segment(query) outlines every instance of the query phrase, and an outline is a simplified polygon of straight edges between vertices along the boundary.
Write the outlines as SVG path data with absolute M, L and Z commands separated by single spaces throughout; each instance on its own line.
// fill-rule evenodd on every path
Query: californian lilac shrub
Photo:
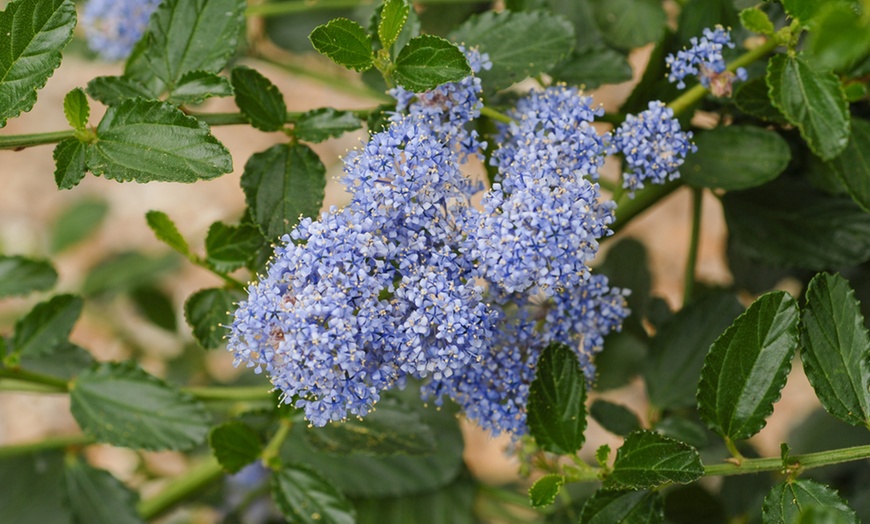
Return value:
M 125 59 L 145 32 L 150 17 L 160 3 L 160 0 L 89 0 L 85 6 L 82 15 L 82 22 L 90 49 L 99 54 L 104 60 L 113 61 Z
M 726 72 L 726 65 L 722 54 L 725 47 L 734 48 L 735 44 L 731 41 L 730 32 L 718 24 L 714 29 L 704 28 L 702 37 L 692 37 L 690 40 L 692 47 L 678 51 L 676 56 L 672 54 L 665 58 L 670 71 L 667 79 L 672 83 L 676 82 L 678 88 L 682 89 L 686 87 L 684 79 L 690 76 L 698 77 L 702 85 L 710 89 L 716 96 L 730 96 L 732 83 L 735 78 L 746 81 L 748 72 L 743 68 L 738 68 L 735 73 Z

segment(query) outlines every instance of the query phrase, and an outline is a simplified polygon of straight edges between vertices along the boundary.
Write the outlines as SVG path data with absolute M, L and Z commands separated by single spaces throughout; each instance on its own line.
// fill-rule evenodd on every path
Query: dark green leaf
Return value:
M 783 0 L 781 3 L 790 16 L 799 19 L 801 23 L 805 25 L 811 22 L 823 9 L 827 5 L 834 3 L 830 0 L 825 1 L 813 0 Z
M 275 503 L 288 520 L 301 524 L 355 524 L 355 509 L 336 488 L 314 470 L 305 466 L 295 465 L 275 473 L 272 478 L 272 492 Z
M 709 443 L 708 432 L 704 426 L 692 420 L 672 416 L 664 419 L 657 423 L 654 429 L 665 436 L 686 443 L 699 449 L 706 447 Z
M 772 36 L 775 30 L 774 26 L 767 14 L 757 7 L 751 7 L 741 11 L 739 14 L 741 23 L 747 30 L 769 36 Z
M 838 275 L 819 273 L 808 285 L 802 320 L 802 345 L 801 356 L 807 376 L 823 406 L 832 415 L 852 425 L 870 425 L 870 343 L 857 300 L 847 281 Z
M 66 95 L 64 99 L 64 113 L 70 126 L 77 130 L 82 130 L 87 126 L 90 110 L 86 95 L 81 88 L 75 88 Z
M 853 118 L 852 123 L 852 134 L 846 149 L 838 156 L 827 163 L 830 170 L 834 171 L 854 201 L 865 211 L 870 213 L 870 121 Z
M 173 269 L 177 266 L 177 259 L 175 255 L 169 254 L 160 258 L 151 258 L 137 252 L 125 252 L 106 258 L 90 271 L 86 278 L 82 288 L 83 295 L 94 295 L 102 293 L 124 291 L 155 280 L 164 273 Z
M 660 494 L 654 491 L 618 491 L 600 490 L 585 503 L 580 519 L 580 524 L 659 524 L 664 522 L 664 502 Z
M 625 323 L 627 329 L 646 339 L 646 331 L 642 324 L 648 306 L 651 283 L 651 278 L 646 250 L 643 244 L 634 238 L 623 238 L 610 247 L 603 262 L 597 269 L 608 278 L 610 287 L 617 287 L 631 290 L 631 294 L 626 297 L 631 314 Z
M 400 51 L 395 61 L 394 78 L 401 86 L 413 92 L 422 92 L 430 90 L 442 84 L 458 81 L 471 74 L 471 70 L 463 53 L 452 43 L 442 38 L 432 35 L 420 35 L 410 40 Z
M 179 253 L 187 257 L 191 256 L 188 243 L 178 230 L 175 224 L 167 214 L 161 211 L 151 210 L 146 213 L 146 221 L 148 225 L 152 230 L 157 238 Z
M 321 108 L 304 113 L 295 123 L 295 135 L 300 140 L 311 142 L 321 142 L 332 137 L 337 137 L 347 132 L 361 128 L 361 120 L 350 111 L 339 111 L 332 108 Z
M 850 134 L 850 119 L 847 102 L 840 81 L 833 73 L 816 71 L 799 56 L 794 57 L 783 54 L 777 54 L 769 61 L 766 80 L 769 88 L 770 97 L 773 103 L 790 123 L 798 127 L 801 135 L 815 154 L 825 160 L 830 160 L 840 154 L 847 146 Z
M 764 499 L 763 512 L 763 519 L 765 524 L 791 524 L 797 522 L 802 511 L 809 506 L 819 505 L 835 510 L 849 523 L 858 524 L 859 520 L 852 509 L 846 504 L 834 490 L 824 485 L 811 480 L 795 480 L 776 485 Z
M 493 90 L 503 89 L 530 76 L 548 72 L 559 63 L 566 59 L 574 48 L 575 36 L 573 25 L 566 18 L 541 11 L 514 13 L 507 11 L 498 13 L 490 11 L 473 17 L 452 32 L 451 39 L 470 48 L 478 47 L 481 53 L 487 53 L 493 64 L 492 69 L 478 73 L 486 89 Z
M 621 387 L 627 384 L 638 375 L 649 351 L 647 341 L 631 333 L 627 331 L 612 333 L 605 338 L 604 351 L 595 356 L 596 377 L 592 387 L 597 391 L 604 391 Z
M 32 357 L 49 354 L 59 347 L 61 343 L 65 342 L 81 313 L 83 302 L 80 297 L 72 295 L 59 295 L 37 305 L 24 317 L 16 323 L 14 336 L 12 340 L 13 351 L 19 355 Z
M 667 18 L 660 1 L 656 0 L 593 0 L 595 20 L 601 30 L 606 41 L 616 47 L 624 49 L 635 48 L 659 40 L 664 34 Z
M 52 288 L 56 282 L 59 275 L 48 261 L 34 260 L 19 256 L 10 256 L 0 255 L 0 297 L 24 295 L 36 291 L 45 291 Z
M 42 88 L 55 69 L 60 65 L 62 57 L 61 52 L 71 39 L 76 22 L 75 6 L 72 0 L 22 0 L 9 3 L 4 11 L 0 12 L 0 34 L 2 38 L 0 46 L 0 128 L 5 126 L 7 119 L 18 116 L 22 112 L 30 111 L 37 99 L 37 91 Z
M 537 364 L 535 378 L 530 387 L 527 418 L 530 433 L 541 448 L 554 453 L 571 454 L 579 450 L 585 440 L 583 433 L 586 427 L 586 381 L 575 352 L 566 345 L 552 344 L 542 352 Z
M 698 151 L 688 156 L 680 172 L 686 182 L 695 187 L 719 188 L 727 190 L 744 189 L 761 185 L 772 180 L 785 170 L 791 158 L 791 154 L 788 144 L 778 133 L 753 126 L 727 126 L 700 133 L 696 136 L 695 141 Z
M 581 86 L 585 89 L 593 89 L 603 84 L 614 84 L 629 81 L 632 77 L 632 71 L 631 66 L 624 55 L 610 48 L 602 46 L 576 51 L 564 62 L 555 67 L 551 74 L 554 79 L 560 82 Z
M 79 201 L 62 211 L 55 221 L 52 229 L 51 248 L 52 253 L 58 253 L 76 244 L 90 236 L 100 226 L 108 211 L 108 205 L 104 200 L 91 198 L 87 198 Z
M 715 341 L 705 359 L 697 394 L 699 415 L 709 427 L 724 438 L 738 440 L 749 438 L 765 426 L 767 417 L 772 413 L 774 404 L 779 398 L 791 367 L 791 360 L 799 344 L 798 329 L 798 309 L 796 301 L 787 292 L 775 291 L 761 296 Z
M 23 355 L 20 359 L 20 364 L 23 369 L 66 380 L 71 379 L 94 364 L 94 359 L 86 350 L 68 341 L 61 341 L 51 353 L 31 357 Z
M 66 504 L 63 486 L 64 469 L 63 451 L 57 451 L 26 454 L 0 458 L 0 522 L 9 523 L 31 523 L 72 524 L 72 518 Z
M 636 414 L 624 406 L 601 399 L 596 399 L 590 407 L 590 415 L 605 429 L 610 432 L 620 436 L 624 436 L 642 428 Z
M 760 77 L 752 79 L 738 87 L 734 95 L 734 102 L 741 111 L 755 117 L 763 120 L 780 124 L 787 123 L 782 115 L 771 102 L 766 82 L 764 78 Z
M 212 429 L 209 435 L 209 443 L 214 455 L 224 470 L 230 473 L 236 473 L 249 464 L 257 460 L 262 450 L 262 445 L 258 434 L 248 425 L 240 421 L 232 420 Z
M 624 487 L 634 489 L 652 488 L 667 482 L 686 484 L 695 480 L 703 475 L 704 469 L 697 450 L 687 444 L 665 437 L 661 434 L 649 431 L 637 431 L 627 436 L 622 447 L 618 448 L 612 471 L 607 478 L 607 482 L 616 487 Z
M 836 508 L 827 507 L 818 505 L 812 505 L 805 507 L 801 512 L 797 524 L 848 524 L 856 520 L 852 517 L 840 511 Z
M 365 71 L 372 66 L 374 57 L 371 37 L 360 24 L 345 18 L 336 18 L 324 25 L 319 26 L 308 36 L 314 48 L 319 52 L 327 56 L 339 65 L 358 71 Z
M 656 408 L 665 409 L 689 407 L 694 405 L 694 395 L 697 389 L 697 382 L 707 351 L 716 339 L 744 309 L 732 293 L 716 293 L 702 298 L 684 307 L 662 327 L 658 331 L 651 343 L 650 354 L 643 372 L 650 401 Z
M 151 99 L 156 98 L 157 95 L 151 92 L 143 83 L 123 77 L 117 76 L 103 76 L 92 79 L 87 86 L 87 91 L 90 96 L 106 105 L 112 106 L 120 104 L 124 100 L 132 98 L 140 98 Z
M 208 413 L 200 403 L 188 395 L 177 390 L 132 364 L 128 363 L 104 363 L 79 375 L 72 383 L 70 389 L 71 412 L 83 431 L 101 442 L 119 446 L 150 450 L 180 450 L 189 449 L 203 442 L 209 430 L 211 421 Z
M 554 503 L 556 497 L 559 493 L 566 480 L 563 475 L 550 474 L 540 478 L 533 484 L 529 490 L 530 505 L 537 508 L 549 506 Z
M 699 522 L 706 524 L 728 524 L 729 520 L 721 498 L 713 495 L 699 483 L 695 483 L 688 485 L 678 486 L 665 492 L 664 498 L 666 523 L 672 524 L 695 524 Z
M 64 485 L 68 502 L 73 515 L 73 521 L 80 524 L 126 524 L 145 523 L 137 513 L 136 506 L 139 496 L 106 471 L 94 468 L 79 459 L 67 460 L 64 472 Z
M 381 45 L 388 50 L 396 41 L 409 16 L 410 8 L 405 0 L 386 0 L 383 6 L 380 17 L 380 22 L 378 26 L 378 35 Z
M 255 221 L 267 239 L 277 239 L 291 231 L 301 216 L 315 217 L 319 212 L 324 194 L 325 182 L 325 168 L 316 153 L 304 145 L 293 145 L 278 144 L 265 151 L 254 154 L 247 162 L 241 180 L 241 185 Z
M 232 312 L 235 308 L 235 303 L 242 298 L 227 289 L 219 288 L 200 290 L 189 297 L 184 306 L 185 319 L 192 328 L 194 336 L 203 348 L 212 349 L 220 346 L 223 342 L 227 332 L 225 326 L 229 326 L 232 322 Z
M 870 259 L 870 215 L 861 210 L 849 197 L 826 194 L 803 182 L 780 179 L 761 187 L 744 191 L 727 193 L 722 200 L 733 249 L 739 255 L 777 267 L 796 267 L 818 270 L 833 267 L 849 267 Z
M 187 115 L 168 103 L 150 100 L 134 99 L 123 101 L 118 105 L 107 110 L 97 129 L 97 141 L 87 146 L 86 161 L 88 169 L 96 175 L 120 181 L 136 181 L 141 183 L 153 181 L 191 182 L 211 179 L 232 171 L 232 159 L 228 150 L 212 136 L 207 125 L 195 118 Z
M 134 288 L 130 295 L 134 303 L 141 314 L 155 325 L 169 331 L 174 332 L 177 328 L 176 317 L 171 298 L 163 291 L 153 286 L 148 285 L 144 285 Z
M 277 131 L 284 127 L 287 116 L 287 110 L 283 96 L 277 87 L 269 80 L 257 71 L 248 67 L 240 66 L 232 70 L 232 83 L 235 93 L 235 100 L 242 113 L 252 126 L 263 131 Z
M 263 244 L 264 240 L 257 228 L 248 224 L 243 224 L 239 226 L 230 226 L 220 222 L 215 222 L 210 227 L 205 241 L 206 249 L 206 260 L 219 272 L 230 272 L 244 266 L 256 251 Z
M 58 143 L 53 152 L 53 156 L 56 166 L 54 174 L 56 183 L 59 189 L 70 189 L 78 185 L 85 176 L 87 172 L 85 157 L 87 145 L 74 138 L 67 138 Z
M 197 104 L 208 98 L 215 97 L 225 97 L 233 95 L 233 88 L 228 79 L 211 72 L 197 70 L 185 73 L 179 80 L 167 101 L 176 106 L 192 104 Z
M 681 44 L 687 47 L 691 47 L 691 38 L 702 36 L 704 29 L 721 25 L 729 29 L 738 25 L 739 21 L 739 16 L 735 8 L 733 0 L 689 0 L 681 8 L 677 23 L 677 36 Z
M 357 515 L 357 524 L 406 524 L 412 522 L 416 524 L 474 524 L 478 522 L 474 515 L 474 506 L 476 491 L 475 482 L 466 475 L 461 475 L 458 479 L 442 489 L 426 491 L 402 497 L 382 497 L 353 500 Z

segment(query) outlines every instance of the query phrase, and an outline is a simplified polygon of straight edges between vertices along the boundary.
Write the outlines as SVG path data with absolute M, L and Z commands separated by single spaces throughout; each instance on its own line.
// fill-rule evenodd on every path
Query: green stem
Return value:
M 789 463 L 795 465 L 804 470 L 860 460 L 870 459 L 870 445 L 853 447 L 789 456 Z M 751 459 L 746 457 L 741 464 L 725 463 L 705 466 L 704 476 L 728 476 L 782 470 L 782 461 L 780 457 Z
M 261 453 L 261 459 L 264 465 L 269 468 L 276 471 L 280 469 L 280 449 L 286 439 L 289 435 L 293 425 L 291 420 L 287 418 L 282 418 L 278 429 Z
M 32 383 L 39 384 L 51 388 L 53 393 L 64 393 L 68 392 L 68 383 L 64 380 L 50 376 L 32 372 L 17 368 L 5 368 L 0 370 L 0 379 L 7 378 Z
M 80 447 L 88 445 L 94 442 L 94 438 L 84 435 L 66 435 L 68 436 L 50 437 L 40 441 L 24 444 L 0 446 L 0 459 L 55 449 L 73 447 Z
M 224 472 L 220 465 L 214 457 L 210 455 L 206 459 L 192 468 L 184 475 L 173 480 L 159 493 L 155 496 L 141 501 L 138 505 L 138 513 L 145 521 L 158 517 L 189 497 L 205 488 L 223 477 Z
M 622 194 L 617 200 L 617 206 L 615 212 L 615 221 L 610 229 L 615 232 L 620 230 L 635 217 L 674 191 L 682 185 L 679 180 L 675 180 L 662 185 L 651 185 L 636 193 L 633 199 L 629 198 L 627 194 Z
M 259 401 L 272 399 L 272 395 L 270 391 L 270 386 L 265 385 L 263 386 L 237 387 L 190 387 L 181 389 L 185 392 L 202 401 Z
M 690 302 L 694 291 L 695 276 L 700 234 L 702 204 L 703 198 L 703 190 L 699 188 L 692 188 L 692 195 L 693 204 L 692 213 L 692 225 L 688 257 L 687 259 L 684 277 L 684 285 L 683 302 L 684 306 Z
M 509 124 L 513 122 L 513 121 L 509 116 L 494 109 L 489 107 L 483 107 L 480 111 L 481 115 L 500 122 Z
M 304 1 L 284 1 L 263 3 L 249 6 L 246 11 L 246 16 L 274 16 L 322 10 L 342 9 L 374 5 L 380 0 L 306 0 Z M 475 0 L 413 0 L 415 4 L 425 5 L 470 3 Z
M 5 149 L 20 150 L 31 146 L 56 143 L 68 138 L 72 138 L 75 133 L 74 129 L 69 130 L 41 133 L 14 135 L 0 136 L 0 149 Z

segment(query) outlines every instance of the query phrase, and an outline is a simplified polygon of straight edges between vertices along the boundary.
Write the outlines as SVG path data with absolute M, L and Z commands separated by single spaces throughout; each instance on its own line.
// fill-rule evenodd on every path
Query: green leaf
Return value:
M 625 436 L 634 431 L 641 429 L 641 426 L 636 414 L 624 406 L 601 399 L 596 399 L 590 407 L 590 415 L 606 430 L 620 436 Z
M 783 0 L 781 3 L 790 16 L 799 19 L 804 26 L 809 23 L 827 7 L 836 1 L 828 0 L 818 1 L 820 0 Z
M 768 524 L 790 524 L 796 522 L 803 510 L 811 506 L 819 505 L 836 511 L 849 523 L 859 524 L 859 521 L 853 509 L 848 506 L 833 489 L 812 480 L 794 480 L 794 481 L 777 484 L 765 497 L 763 507 L 763 523 Z
M 317 51 L 327 56 L 339 65 L 358 71 L 365 71 L 373 65 L 374 55 L 372 49 L 372 38 L 360 24 L 345 18 L 336 18 L 324 25 L 316 27 L 309 36 L 309 40 Z
M 71 524 L 71 515 L 66 503 L 63 486 L 64 470 L 63 452 L 59 450 L 26 454 L 0 458 L 0 522 L 9 523 L 46 523 Z
M 78 185 L 85 176 L 87 172 L 85 158 L 87 145 L 74 138 L 67 138 L 58 143 L 53 152 L 53 157 L 56 164 L 56 168 L 54 174 L 56 183 L 59 189 L 70 189 Z
M 43 87 L 56 68 L 60 65 L 62 57 L 61 52 L 71 39 L 76 22 L 75 6 L 72 0 L 20 0 L 9 4 L 0 14 L 0 96 L 0 128 L 5 126 L 7 119 L 18 116 L 22 112 L 30 111 L 37 99 L 37 91 Z
M 564 62 L 555 67 L 550 75 L 557 81 L 580 86 L 586 89 L 593 89 L 603 84 L 613 84 L 625 82 L 632 79 L 632 69 L 626 57 L 619 52 L 608 47 L 601 46 L 586 49 L 582 51 L 576 51 Z
M 740 110 L 747 114 L 766 121 L 784 125 L 787 122 L 777 108 L 771 102 L 766 82 L 764 78 L 759 77 L 751 79 L 738 87 L 733 98 L 734 102 Z
M 333 137 L 337 137 L 347 132 L 361 128 L 361 120 L 350 111 L 341 111 L 330 108 L 321 108 L 306 112 L 296 120 L 294 128 L 296 137 L 300 140 L 317 143 Z
M 645 339 L 647 335 L 642 321 L 646 314 L 650 294 L 651 280 L 646 250 L 643 244 L 634 238 L 623 238 L 610 247 L 603 262 L 597 269 L 608 278 L 611 287 L 618 287 L 632 290 L 631 294 L 626 297 L 631 314 L 625 323 L 625 327 L 629 330 Z
M 529 490 L 530 505 L 533 507 L 539 508 L 548 506 L 554 503 L 556 497 L 567 480 L 562 475 L 550 474 L 540 478 L 533 484 Z
M 244 266 L 251 259 L 253 255 L 265 241 L 257 228 L 248 224 L 243 224 L 239 226 L 230 226 L 220 222 L 214 222 L 209 229 L 205 240 L 207 262 L 219 272 L 230 272 Z
M 145 523 L 137 512 L 138 495 L 105 470 L 94 468 L 77 458 L 67 461 L 64 473 L 64 485 L 68 502 L 73 515 L 74 522 L 85 524 L 128 524 Z
M 839 79 L 832 72 L 821 72 L 814 69 L 798 56 L 793 57 L 785 54 L 777 54 L 769 60 L 766 80 L 772 102 L 790 123 L 798 127 L 801 135 L 815 154 L 824 160 L 830 160 L 840 154 L 847 146 L 850 134 L 850 119 L 847 102 Z
M 535 378 L 530 386 L 527 417 L 530 433 L 541 448 L 547 451 L 560 454 L 571 454 L 579 450 L 585 440 L 583 433 L 586 427 L 586 380 L 575 352 L 566 345 L 551 344 L 542 353 L 537 364 Z
M 52 228 L 51 247 L 51 253 L 59 253 L 89 237 L 102 223 L 109 209 L 108 205 L 103 199 L 87 198 L 78 201 L 61 212 L 55 220 Z
M 277 131 L 284 127 L 287 116 L 287 110 L 283 96 L 277 87 L 269 80 L 257 71 L 248 67 L 240 66 L 233 69 L 231 77 L 235 95 L 235 100 L 242 113 L 252 126 L 263 131 Z
M 448 486 L 435 490 L 426 491 L 402 497 L 384 497 L 357 499 L 353 501 L 357 515 L 357 524 L 406 524 L 412 522 L 416 524 L 476 524 L 474 505 L 477 485 L 464 473 Z
M 695 483 L 688 485 L 678 486 L 664 492 L 665 517 L 667 523 L 693 523 L 701 522 L 705 523 L 726 524 L 730 521 L 723 503 L 723 495 L 716 496 L 706 489 L 699 483 Z M 756 512 L 754 511 L 748 514 L 757 518 Z M 758 507 L 746 509 L 757 511 Z M 747 482 L 744 476 L 743 482 Z
M 675 409 L 693 406 L 697 383 L 708 350 L 716 339 L 744 309 L 733 294 L 724 292 L 709 295 L 687 305 L 658 330 L 650 345 L 650 353 L 643 371 L 650 402 L 659 409 Z
M 775 267 L 795 267 L 818 270 L 834 267 L 849 267 L 870 259 L 870 215 L 862 210 L 848 196 L 834 196 L 818 190 L 807 183 L 793 180 L 785 180 L 781 177 L 773 182 L 761 187 L 739 192 L 729 192 L 722 199 L 725 216 L 735 253 Z
M 801 512 L 797 524 L 848 524 L 853 521 L 849 516 L 845 515 L 837 509 L 816 505 L 806 506 Z
M 70 126 L 77 130 L 81 131 L 87 126 L 90 110 L 86 95 L 81 88 L 75 88 L 66 95 L 64 99 L 64 113 Z
M 667 482 L 684 484 L 692 482 L 703 475 L 704 468 L 697 450 L 689 445 L 666 437 L 658 433 L 642 430 L 629 434 L 617 452 L 612 471 L 607 477 L 607 481 L 611 486 L 635 489 L 643 489 L 655 487 Z
M 211 72 L 198 70 L 185 73 L 180 79 L 167 100 L 170 103 L 177 106 L 184 105 L 197 104 L 208 98 L 215 97 L 227 97 L 233 95 L 233 88 L 228 79 Z
M 682 178 L 690 185 L 696 187 L 719 188 L 727 190 L 745 189 L 761 185 L 772 180 L 784 171 L 791 159 L 791 153 L 788 144 L 778 133 L 754 126 L 727 126 L 700 133 L 695 137 L 695 143 L 698 149 L 696 153 L 689 155 L 680 171 Z
M 791 367 L 791 360 L 798 345 L 798 309 L 796 301 L 787 292 L 775 291 L 761 296 L 715 341 L 705 359 L 697 394 L 699 414 L 706 424 L 719 435 L 730 440 L 739 440 L 749 438 L 765 426 L 767 417 L 772 413 L 774 404 L 779 398 Z
M 597 391 L 605 391 L 621 387 L 632 381 L 639 373 L 648 353 L 648 344 L 645 336 L 637 335 L 625 330 L 621 332 L 612 333 L 605 338 L 604 351 L 595 356 L 595 365 L 597 374 L 592 387 Z
M 251 427 L 241 421 L 233 420 L 213 428 L 209 434 L 209 443 L 214 455 L 224 470 L 230 473 L 236 473 L 249 464 L 257 460 L 262 450 L 262 444 L 258 435 Z
M 739 16 L 734 4 L 734 0 L 688 0 L 681 8 L 677 23 L 677 36 L 681 46 L 691 47 L 691 38 L 702 36 L 704 28 L 712 28 L 718 25 L 731 29 L 739 24 Z M 739 45 L 739 38 L 735 38 Z M 728 56 L 726 52 L 726 62 Z
M 505 88 L 528 77 L 548 72 L 571 54 L 575 43 L 574 26 L 564 17 L 540 11 L 513 13 L 509 11 L 498 12 L 489 11 L 470 18 L 451 34 L 451 39 L 464 45 L 468 48 L 478 47 L 481 53 L 487 53 L 493 65 L 490 70 L 478 73 L 486 90 L 497 90 Z
M 749 31 L 762 34 L 768 36 L 773 36 L 775 29 L 773 24 L 767 14 L 757 7 L 750 7 L 739 12 L 741 24 Z
M 94 364 L 94 359 L 86 350 L 68 341 L 61 341 L 51 353 L 34 356 L 22 356 L 19 363 L 23 369 L 66 380 L 71 379 Z
M 403 87 L 414 92 L 425 92 L 445 83 L 459 81 L 471 74 L 471 70 L 463 53 L 452 43 L 442 38 L 432 35 L 420 35 L 410 40 L 400 51 L 395 61 L 395 69 L 393 73 L 396 81 Z
M 28 314 L 16 323 L 14 336 L 12 340 L 13 351 L 19 355 L 32 357 L 52 353 L 61 343 L 65 342 L 82 311 L 83 301 L 80 297 L 72 295 L 58 295 L 47 301 L 36 305 Z
M 847 71 L 866 59 L 870 50 L 870 21 L 865 17 L 856 16 L 855 10 L 849 5 L 845 3 L 830 3 L 825 9 L 819 19 L 814 25 L 808 44 L 809 54 L 814 65 L 822 69 L 830 69 L 836 71 Z
M 708 432 L 704 426 L 692 420 L 672 416 L 662 420 L 656 424 L 654 429 L 665 436 L 691 445 L 699 449 L 707 447 L 709 443 Z
M 82 293 L 88 296 L 104 293 L 125 291 L 155 280 L 162 274 L 175 268 L 178 260 L 174 254 L 168 254 L 160 258 L 151 258 L 137 252 L 126 252 L 113 255 L 103 260 L 88 274 L 82 287 Z
M 150 285 L 143 285 L 133 289 L 130 296 L 139 312 L 147 319 L 157 326 L 168 331 L 172 332 L 176 331 L 177 327 L 175 312 L 171 298 L 164 292 L 158 288 Z
M 189 297 L 184 306 L 184 312 L 187 323 L 192 327 L 194 336 L 203 348 L 212 349 L 221 346 L 227 333 L 225 326 L 229 326 L 232 322 L 232 312 L 235 308 L 235 303 L 242 297 L 224 288 L 213 288 L 199 291 Z
M 846 149 L 838 156 L 829 161 L 826 165 L 834 172 L 845 187 L 852 198 L 864 211 L 870 213 L 870 121 L 857 118 L 852 119 L 852 133 Z
M 660 1 L 656 0 L 595 0 L 593 3 L 595 20 L 601 30 L 605 40 L 613 46 L 623 49 L 632 49 L 658 40 L 664 35 L 667 18 Z
M 386 0 L 383 6 L 380 17 L 380 22 L 378 26 L 378 36 L 382 46 L 388 50 L 395 43 L 407 20 L 410 12 L 410 7 L 405 0 Z
M 211 418 L 203 405 L 190 396 L 171 387 L 161 380 L 145 372 L 130 362 L 122 363 L 103 363 L 79 375 L 72 383 L 70 389 L 71 412 L 83 431 L 98 441 L 118 446 L 149 450 L 186 450 L 203 443 L 210 428 Z
M 305 466 L 295 465 L 275 473 L 272 478 L 272 497 L 279 509 L 289 521 L 305 524 L 355 524 L 355 512 L 353 507 L 337 489 L 314 470 Z
M 870 425 L 870 344 L 859 304 L 847 281 L 840 276 L 821 273 L 814 277 L 807 288 L 806 301 L 802 317 L 802 345 L 801 356 L 807 376 L 824 408 L 832 415 L 852 425 Z
M 660 524 L 664 522 L 664 500 L 657 491 L 621 491 L 599 490 L 584 504 L 579 524 Z
M 156 98 L 156 94 L 152 93 L 144 84 L 138 81 L 118 76 L 103 76 L 92 79 L 87 86 L 87 93 L 96 100 L 108 106 L 112 106 L 117 105 L 127 99 L 134 98 L 139 98 L 152 99 Z
M 247 162 L 241 180 L 241 185 L 248 205 L 251 209 L 255 221 L 267 239 L 277 239 L 291 231 L 301 216 L 313 217 L 318 214 L 323 200 L 325 184 L 325 168 L 316 153 L 304 145 L 277 144 L 266 151 L 254 154 Z
M 164 212 L 153 210 L 146 212 L 146 221 L 148 225 L 154 233 L 156 237 L 177 252 L 187 257 L 191 256 L 188 243 L 178 230 L 175 224 L 169 216 Z
M 149 100 L 133 99 L 123 101 L 117 106 L 108 108 L 97 129 L 97 141 L 88 146 L 86 154 L 87 167 L 96 175 L 123 182 L 133 180 L 137 182 L 164 181 L 190 183 L 200 180 L 212 179 L 232 171 L 232 159 L 228 150 L 212 136 L 207 125 L 195 118 L 187 115 L 168 103 Z
M 51 289 L 57 281 L 58 275 L 52 265 L 48 261 L 34 260 L 19 256 L 10 256 L 0 255 L 0 297 L 17 296 L 36 291 L 45 291 Z
M 385 399 L 377 404 L 376 409 L 361 419 L 349 419 L 339 422 L 333 422 L 321 428 L 311 428 L 305 433 L 309 441 L 316 449 L 334 454 L 345 454 L 356 453 L 383 456 L 398 455 L 423 455 L 432 453 L 437 449 L 436 436 L 431 428 L 421 420 L 420 413 L 390 399 Z

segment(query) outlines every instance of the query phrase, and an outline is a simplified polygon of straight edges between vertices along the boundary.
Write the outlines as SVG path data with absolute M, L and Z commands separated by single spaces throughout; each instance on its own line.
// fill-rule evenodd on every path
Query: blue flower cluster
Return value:
M 718 24 L 714 29 L 704 28 L 702 38 L 694 37 L 690 39 L 692 47 L 678 51 L 675 57 L 672 53 L 665 59 L 670 71 L 667 79 L 672 83 L 677 82 L 677 87 L 681 89 L 686 87 L 684 79 L 689 76 L 697 76 L 703 86 L 709 88 L 718 96 L 729 96 L 731 91 L 731 85 L 735 77 L 745 81 L 748 73 L 742 68 L 737 69 L 736 74 L 726 71 L 726 66 L 723 56 L 724 47 L 734 48 L 735 44 L 731 41 L 730 32 Z
M 82 22 L 90 49 L 97 53 L 105 60 L 112 61 L 125 59 L 145 32 L 151 15 L 159 5 L 161 0 L 89 0 L 85 6 L 82 17 Z

